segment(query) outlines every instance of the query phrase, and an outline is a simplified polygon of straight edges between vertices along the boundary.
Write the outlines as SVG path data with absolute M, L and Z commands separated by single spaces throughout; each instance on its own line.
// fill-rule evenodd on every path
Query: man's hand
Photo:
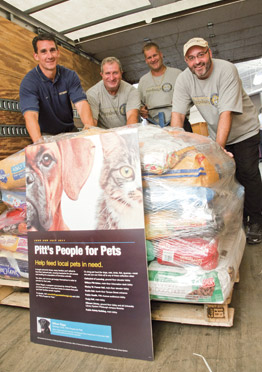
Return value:
M 227 155 L 231 158 L 234 158 L 234 155 L 230 152 L 225 149 L 226 148 L 221 147 L 222 149 L 226 154 Z
M 146 105 L 142 106 L 140 108 L 140 115 L 145 119 L 149 118 L 148 117 L 148 109 Z

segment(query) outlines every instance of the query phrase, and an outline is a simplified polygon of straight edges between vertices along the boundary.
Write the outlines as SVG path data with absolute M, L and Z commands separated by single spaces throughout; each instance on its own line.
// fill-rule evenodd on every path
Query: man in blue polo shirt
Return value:
M 34 58 L 39 64 L 25 76 L 20 85 L 20 106 L 25 119 L 27 129 L 33 142 L 37 141 L 41 138 L 42 133 L 54 135 L 65 132 L 77 131 L 73 119 L 72 103 L 75 105 L 85 129 L 95 125 L 94 124 L 91 110 L 86 98 L 86 95 L 81 86 L 79 78 L 75 72 L 57 64 L 59 57 L 59 52 L 56 41 L 53 35 L 49 34 L 40 34 L 34 38 L 32 42 L 34 50 Z

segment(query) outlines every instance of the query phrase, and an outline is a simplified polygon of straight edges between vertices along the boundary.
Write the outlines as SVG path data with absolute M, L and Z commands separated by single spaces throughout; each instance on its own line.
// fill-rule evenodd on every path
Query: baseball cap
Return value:
M 198 38 L 193 38 L 188 41 L 184 46 L 184 55 L 185 57 L 187 52 L 191 47 L 195 46 L 206 47 L 208 47 L 208 42 L 202 38 L 200 38 L 196 37 Z

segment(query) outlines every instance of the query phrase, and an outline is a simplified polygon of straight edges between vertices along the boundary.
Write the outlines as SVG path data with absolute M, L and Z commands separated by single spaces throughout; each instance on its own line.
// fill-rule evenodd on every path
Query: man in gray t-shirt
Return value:
M 88 102 L 90 104 L 95 124 L 99 127 L 107 129 L 123 126 L 127 124 L 134 124 L 139 122 L 139 117 L 140 99 L 138 91 L 135 87 L 122 80 L 122 69 L 120 61 L 114 57 L 106 57 L 101 64 L 101 72 L 102 80 L 89 89 L 86 93 Z
M 161 126 L 168 125 L 170 124 L 172 107 L 172 101 L 174 86 L 177 78 L 182 71 L 178 69 L 165 66 L 163 62 L 163 55 L 157 44 L 153 42 L 149 42 L 143 46 L 143 52 L 146 63 L 150 69 L 148 73 L 141 77 L 139 83 L 138 88 L 142 105 L 140 109 L 140 115 L 144 118 L 151 122 L 157 123 Z M 192 132 L 191 126 L 186 117 L 184 129 L 188 131 Z M 161 120 L 160 112 L 163 113 Z
M 241 80 L 235 66 L 230 62 L 212 58 L 212 54 L 207 42 L 201 38 L 193 38 L 184 45 L 184 55 L 188 68 L 180 74 L 176 81 L 173 98 L 171 126 L 182 127 L 185 115 L 191 106 L 195 105 L 207 123 L 210 136 L 215 141 L 224 149 L 230 152 L 236 163 L 236 176 L 238 180 L 245 188 L 244 223 L 248 223 L 247 230 L 247 242 L 251 244 L 261 243 L 262 239 L 262 218 L 261 214 L 262 200 L 262 184 L 258 165 L 259 155 L 259 125 L 257 112 L 252 102 L 243 89 Z

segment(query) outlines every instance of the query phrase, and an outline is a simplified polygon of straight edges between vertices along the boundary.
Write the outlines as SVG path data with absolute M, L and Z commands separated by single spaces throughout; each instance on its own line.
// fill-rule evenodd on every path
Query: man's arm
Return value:
M 89 103 L 85 100 L 83 100 L 76 103 L 75 102 L 75 106 L 83 124 L 84 125 L 84 129 L 87 129 L 91 127 L 91 126 L 95 126 L 98 124 L 96 123 L 95 123 L 93 118 L 91 109 Z
M 229 133 L 230 133 L 232 121 L 232 112 L 230 111 L 225 111 L 220 114 L 218 124 L 217 130 L 216 141 L 222 148 L 225 148 L 227 141 Z
M 39 116 L 38 112 L 34 111 L 26 111 L 24 114 L 26 125 L 27 130 L 31 138 L 34 143 L 40 139 L 42 137 L 38 120 L 38 116 Z
M 185 117 L 185 115 L 177 112 L 172 112 L 171 117 L 171 126 L 174 127 L 178 127 L 183 128 Z
M 145 102 L 145 98 L 143 92 L 143 84 L 140 79 L 137 89 L 140 96 L 141 104 L 140 108 L 139 113 L 142 118 L 147 119 L 148 117 L 148 108 Z
M 139 119 L 139 110 L 137 109 L 133 109 L 129 110 L 126 114 L 127 120 L 126 125 L 133 124 L 135 124 L 139 122 L 138 117 Z

